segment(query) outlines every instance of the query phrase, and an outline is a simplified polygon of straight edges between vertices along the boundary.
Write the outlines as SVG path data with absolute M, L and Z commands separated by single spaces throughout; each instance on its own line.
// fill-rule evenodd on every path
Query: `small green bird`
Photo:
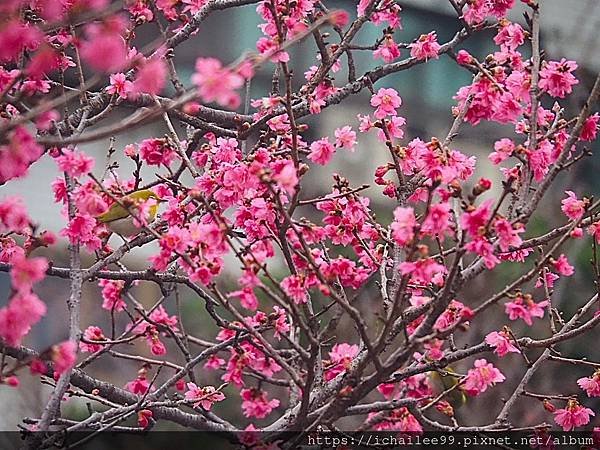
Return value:
M 467 401 L 467 397 L 465 393 L 461 388 L 461 386 L 457 386 L 460 381 L 460 376 L 456 374 L 456 371 L 449 366 L 439 371 L 433 371 L 429 372 L 429 377 L 432 383 L 436 395 L 439 395 L 446 391 L 453 389 L 442 398 L 445 400 L 455 409 L 462 407 Z
M 109 230 L 121 236 L 133 236 L 140 232 L 139 220 L 135 220 L 130 211 L 135 215 L 142 213 L 146 216 L 143 219 L 149 224 L 155 219 L 158 209 L 159 202 L 162 201 L 158 195 L 148 189 L 133 192 L 120 198 L 118 203 L 116 202 L 111 205 L 107 211 L 96 217 L 98 221 L 105 224 Z M 146 208 L 139 208 L 143 205 L 152 200 L 154 201 Z

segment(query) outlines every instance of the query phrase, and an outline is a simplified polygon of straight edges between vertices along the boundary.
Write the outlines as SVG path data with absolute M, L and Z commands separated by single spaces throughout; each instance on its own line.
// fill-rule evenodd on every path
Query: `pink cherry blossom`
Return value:
M 376 424 L 374 428 L 377 431 L 397 431 L 407 433 L 421 433 L 423 430 L 422 426 L 414 416 L 409 411 L 406 407 L 400 407 L 402 408 L 392 410 L 388 416 Z M 372 417 L 368 417 L 368 421 Z
M 402 117 L 398 116 L 391 116 L 384 120 L 385 126 L 391 138 L 402 139 L 404 136 L 404 131 L 402 128 L 406 123 L 406 119 Z M 381 142 L 387 142 L 387 136 L 381 128 L 378 132 L 378 140 Z
M 427 60 L 431 58 L 435 59 L 439 58 L 439 53 L 441 46 L 438 44 L 436 32 L 430 32 L 430 33 L 421 35 L 417 41 L 410 44 L 409 47 L 411 50 L 411 56 L 419 60 Z
M 296 304 L 306 303 L 308 299 L 308 293 L 306 289 L 304 281 L 302 277 L 297 275 L 290 275 L 282 280 L 281 287 L 287 295 L 291 297 Z
M 525 34 L 523 28 L 517 23 L 508 22 L 502 25 L 494 39 L 494 43 L 510 50 L 515 50 L 525 42 Z
M 145 373 L 140 373 L 137 378 L 129 382 L 124 386 L 130 392 L 137 395 L 144 395 L 155 388 L 150 386 L 150 382 L 147 379 Z
M 60 119 L 60 113 L 55 110 L 50 110 L 42 113 L 37 117 L 36 122 L 36 126 L 39 130 L 48 131 L 52 128 L 53 124 Z
M 457 59 L 458 64 L 465 65 L 471 64 L 473 62 L 473 58 L 471 54 L 465 50 L 462 49 L 458 51 L 456 61 Z
M 349 369 L 354 358 L 358 355 L 359 349 L 358 345 L 352 345 L 345 343 L 336 344 L 329 353 L 330 363 L 330 368 L 325 373 L 325 378 L 328 382 L 333 379 L 338 375 Z
M 429 209 L 429 213 L 423 222 L 421 229 L 423 233 L 440 236 L 451 233 L 452 224 L 450 219 L 451 215 L 450 214 L 451 208 L 449 203 L 432 204 Z
M 272 179 L 285 191 L 291 195 L 295 192 L 295 189 L 299 182 L 298 175 L 296 168 L 294 165 L 293 161 L 287 160 L 277 160 L 272 165 Z
M 4 198 L 0 202 L 0 231 L 4 232 L 11 231 L 18 233 L 25 231 L 29 227 L 30 221 L 27 211 L 22 199 L 20 197 L 13 196 Z
M 67 226 L 60 233 L 61 236 L 67 237 L 71 243 L 82 243 L 91 251 L 98 249 L 101 245 L 101 241 L 96 232 L 96 220 L 92 217 L 86 214 L 76 214 L 69 222 Z
M 130 87 L 130 92 L 134 94 L 145 94 L 156 95 L 161 92 L 165 84 L 167 77 L 167 69 L 163 60 L 155 57 L 144 61 L 138 68 L 133 82 Z
M 177 156 L 177 153 L 170 143 L 164 139 L 154 138 L 148 139 L 142 141 L 139 146 L 139 152 L 140 156 L 148 165 L 157 166 L 163 165 L 168 167 Z
M 581 140 L 591 142 L 595 140 L 597 136 L 598 130 L 598 125 L 600 121 L 600 113 L 596 113 L 587 118 L 581 131 L 580 138 Z
M 204 365 L 204 367 L 211 370 L 215 370 L 219 369 L 225 364 L 225 360 L 221 358 L 220 358 L 216 355 L 210 355 L 212 356 L 207 359 L 207 361 Z
M 70 370 L 74 366 L 76 359 L 76 354 L 77 346 L 75 342 L 71 341 L 66 341 L 52 347 L 51 358 L 54 364 L 54 372 L 60 376 Z
M 56 157 L 56 162 L 60 170 L 65 172 L 72 177 L 77 177 L 91 172 L 94 166 L 94 159 L 83 152 L 76 149 L 63 148 L 60 155 Z
M 206 103 L 215 102 L 220 105 L 235 109 L 240 103 L 240 99 L 239 94 L 234 91 L 243 85 L 243 78 L 231 70 L 223 67 L 220 61 L 214 58 L 199 58 L 196 62 L 196 72 L 192 77 L 192 81 L 199 89 L 199 95 Z
M 502 331 L 498 332 L 494 331 L 485 336 L 485 342 L 490 346 L 494 347 L 494 351 L 498 356 L 502 357 L 509 353 L 520 353 L 520 350 L 512 343 L 512 338 L 506 331 Z
M 107 93 L 113 95 L 117 95 L 121 98 L 126 99 L 129 93 L 133 92 L 133 83 L 127 79 L 125 74 L 121 73 L 117 73 L 110 76 L 110 86 L 106 89 Z
M 560 61 L 548 61 L 543 67 L 540 72 L 540 78 L 539 85 L 540 89 L 554 97 L 563 98 L 572 92 L 572 87 L 579 83 L 579 82 L 572 73 L 578 66 L 576 62 L 564 59 L 563 57 Z
M 121 296 L 121 292 L 125 285 L 124 281 L 118 280 L 101 279 L 98 284 L 102 289 L 101 293 L 103 300 L 102 307 L 109 311 L 119 312 L 125 309 L 126 305 Z
M 46 313 L 46 305 L 34 294 L 30 292 L 15 295 L 10 300 L 7 306 L 0 308 L 0 336 L 10 345 L 16 346 L 20 344 L 23 337 L 28 334 L 32 326 L 38 322 Z
M 242 399 L 242 410 L 245 417 L 252 418 L 262 419 L 268 416 L 273 410 L 279 406 L 280 402 L 278 399 L 274 399 L 268 400 L 267 393 L 257 389 L 251 388 L 253 389 L 244 389 L 240 392 Z
M 395 242 L 402 246 L 405 246 L 413 240 L 415 233 L 415 228 L 417 224 L 414 214 L 413 208 L 397 207 L 394 211 L 394 221 L 390 226 L 392 233 L 391 235 Z
M 495 151 L 490 154 L 489 157 L 493 164 L 499 164 L 511 156 L 515 148 L 515 146 L 511 139 L 503 138 L 495 143 L 494 146 Z
M 337 147 L 346 149 L 353 152 L 356 144 L 356 134 L 349 125 L 344 127 L 336 129 L 334 133 L 336 139 L 335 144 Z
M 310 152 L 308 156 L 309 159 L 314 162 L 321 165 L 326 165 L 330 161 L 332 157 L 335 152 L 335 147 L 330 143 L 328 138 L 324 138 L 319 140 L 312 143 L 310 147 Z
M 461 217 L 461 226 L 473 237 L 479 236 L 482 230 L 487 224 L 491 216 L 492 199 L 485 201 L 478 207 L 469 212 L 464 213 Z
M 379 47 L 373 52 L 373 57 L 377 59 L 382 59 L 384 62 L 389 63 L 400 57 L 400 50 L 397 44 L 393 39 L 393 37 L 388 35 L 383 41 Z
M 535 287 L 538 288 L 543 287 L 547 285 L 548 289 L 553 289 L 555 281 L 559 279 L 560 277 L 552 272 L 548 271 L 545 271 L 545 276 L 540 276 L 536 282 Z
M 127 53 L 126 45 L 119 28 L 114 28 L 109 24 L 99 24 L 96 23 L 88 25 L 85 29 L 87 38 L 80 44 L 80 53 L 83 60 L 93 68 L 98 71 L 105 72 L 112 72 L 122 69 L 126 63 Z
M 469 242 L 465 245 L 465 249 L 470 252 L 474 253 L 482 257 L 483 257 L 486 268 L 489 270 L 493 269 L 496 265 L 500 263 L 500 260 L 495 253 L 494 245 L 486 238 L 482 237 L 478 237 L 473 240 Z
M 474 368 L 470 369 L 467 373 L 464 385 L 464 389 L 469 395 L 476 396 L 486 391 L 488 388 L 493 386 L 506 380 L 505 376 L 495 367 L 484 359 L 477 359 L 474 364 Z
M 83 339 L 89 342 L 106 340 L 106 339 L 101 328 L 96 326 L 90 326 L 86 328 L 83 334 Z M 79 342 L 79 348 L 82 352 L 86 352 L 93 353 L 99 351 L 104 348 L 104 344 L 95 344 L 87 342 Z
M 151 410 L 145 409 L 138 411 L 137 416 L 138 414 L 138 426 L 144 429 L 148 427 L 152 418 L 153 418 L 153 414 Z
M 372 97 L 370 102 L 371 106 L 376 107 L 375 116 L 378 119 L 382 119 L 388 116 L 393 116 L 397 115 L 396 109 L 400 107 L 402 103 L 402 101 L 396 90 L 392 88 L 380 88 Z
M 588 203 L 587 199 L 580 200 L 573 191 L 566 191 L 567 197 L 561 201 L 562 206 L 561 208 L 563 212 L 569 219 L 574 220 L 579 220 L 583 215 L 585 211 L 586 207 Z
M 441 331 L 448 329 L 458 324 L 467 322 L 473 318 L 473 311 L 461 302 L 457 300 L 452 300 L 444 312 L 439 316 L 434 325 L 434 329 Z
M 43 147 L 38 144 L 26 128 L 22 126 L 18 126 L 13 130 L 8 132 L 4 143 L 0 147 L 0 183 L 3 183 L 11 179 L 25 176 L 28 172 L 29 166 L 40 158 L 43 152 Z
M 589 226 L 587 230 L 590 235 L 594 238 L 597 243 L 600 243 L 600 221 L 598 221 L 593 223 Z
M 189 382 L 187 384 L 187 390 L 185 393 L 185 399 L 193 403 L 194 408 L 201 407 L 207 411 L 211 410 L 213 404 L 224 400 L 225 396 L 222 392 L 218 391 L 212 386 L 198 387 L 195 383 Z
M 21 293 L 29 292 L 34 284 L 44 279 L 48 265 L 46 258 L 41 257 L 27 258 L 21 256 L 13 259 L 12 262 L 11 275 L 12 287 L 17 291 Z
M 2 33 L 0 35 L 0 62 L 7 62 L 14 61 L 24 49 L 32 50 L 38 47 L 44 36 L 37 27 L 23 23 L 15 17 L 3 25 Z
M 553 261 L 553 266 L 557 272 L 564 276 L 569 276 L 573 275 L 575 271 L 573 266 L 569 264 L 567 257 L 562 253 L 557 259 Z
M 554 419 L 556 423 L 562 427 L 563 431 L 570 431 L 574 429 L 588 424 L 590 420 L 590 416 L 594 416 L 595 414 L 592 410 L 581 405 L 576 400 L 572 399 L 568 401 L 566 408 L 557 409 L 554 413 Z
M 589 397 L 600 397 L 600 371 L 597 370 L 591 377 L 583 377 L 577 380 L 577 383 L 581 389 L 585 390 Z
M 548 304 L 547 299 L 538 303 L 534 302 L 530 295 L 522 296 L 524 295 L 518 295 L 513 301 L 505 304 L 505 310 L 508 315 L 510 320 L 522 319 L 527 325 L 531 326 L 533 323 L 533 318 L 542 318 L 544 315 L 545 309 Z
M 410 274 L 413 282 L 420 284 L 428 284 L 433 282 L 438 285 L 443 285 L 443 275 L 447 273 L 447 268 L 430 257 L 425 259 L 421 259 L 415 262 L 403 262 L 399 264 L 400 272 L 404 275 Z
M 208 2 L 208 0 L 182 0 L 182 3 L 186 6 L 183 8 L 183 12 L 188 12 L 192 14 L 195 14 L 199 12 Z
M 509 251 L 510 248 L 519 247 L 522 243 L 522 238 L 518 235 L 525 231 L 524 227 L 520 224 L 512 224 L 506 219 L 502 218 L 498 218 L 493 222 L 494 229 L 498 238 L 498 243 L 501 250 L 505 252 Z

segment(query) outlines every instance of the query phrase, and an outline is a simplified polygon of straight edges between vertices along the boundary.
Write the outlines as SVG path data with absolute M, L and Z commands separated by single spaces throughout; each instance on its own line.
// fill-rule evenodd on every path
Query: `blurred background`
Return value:
M 388 77 L 375 86 L 395 87 L 404 100 L 399 112 L 407 121 L 405 143 L 417 136 L 426 141 L 433 136 L 444 137 L 452 124 L 451 108 L 456 104 L 452 98 L 460 87 L 470 83 L 471 75 L 446 55 L 441 58 Z M 543 0 L 541 17 L 542 43 L 547 59 L 574 58 L 579 64 L 577 93 L 564 105 L 570 113 L 576 112 L 587 95 L 600 64 L 597 54 L 600 36 L 596 31 L 600 25 L 600 3 L 596 0 Z M 214 56 L 227 63 L 254 49 L 254 44 L 261 34 L 257 26 L 261 21 L 253 5 L 215 14 L 202 25 L 198 34 L 176 49 L 176 64 L 181 78 L 188 86 L 197 56 Z M 360 134 L 356 153 L 338 151 L 332 164 L 326 168 L 311 167 L 303 194 L 308 199 L 331 192 L 332 172 L 343 174 L 355 186 L 372 183 L 375 167 L 387 163 L 389 155 L 385 147 L 371 135 Z M 0 187 L 0 196 L 17 195 L 24 197 L 31 216 L 45 229 L 58 231 L 66 224 L 54 202 L 50 184 L 59 175 L 52 160 L 46 156 L 31 168 L 30 177 Z M 598 172 L 600 160 L 597 152 L 584 162 L 576 165 L 558 179 L 528 229 L 528 235 L 534 235 L 565 221 L 559 208 L 566 186 L 580 196 L 599 194 Z M 439 0 L 402 0 L 402 29 L 395 34 L 395 41 L 409 43 L 423 34 L 435 30 L 440 43 L 446 42 L 459 30 L 459 24 L 447 2 Z M 49 278 L 36 287 L 37 292 L 48 305 L 49 312 L 24 341 L 24 345 L 41 350 L 67 337 L 65 324 L 68 281 Z M 594 290 L 589 238 L 571 243 L 567 256 L 577 267 L 576 275 L 558 282 L 552 301 L 569 316 Z M 24 416 L 38 417 L 48 396 L 49 390 L 23 372 L 21 388 L 15 389 L 0 385 L 0 430 L 14 430 Z M 499 172 L 487 159 L 495 141 L 503 137 L 514 137 L 513 127 L 483 123 L 475 127 L 465 124 L 452 146 L 468 155 L 477 155 L 479 174 L 499 183 Z M 473 425 L 486 423 L 499 410 L 501 398 L 517 383 L 526 367 L 519 355 L 511 355 L 501 360 L 492 359 L 510 380 L 475 400 L 457 413 L 458 421 L 467 420 Z M 311 127 L 304 137 L 307 141 L 333 135 L 333 129 L 346 125 L 358 128 L 357 114 L 372 113 L 367 90 L 344 101 L 343 106 L 326 109 L 319 116 L 302 119 Z M 547 362 L 529 390 L 544 393 L 577 393 L 576 378 L 590 375 L 591 371 Z M 506 263 L 474 281 L 458 299 L 468 305 L 476 304 L 512 280 L 524 268 Z M 207 318 L 202 302 L 189 292 L 181 289 L 180 298 L 185 328 L 191 334 L 213 340 L 217 331 Z M 125 179 L 134 167 L 121 153 L 125 145 L 153 136 L 160 137 L 166 132 L 161 121 L 115 136 L 116 158 L 120 165 L 119 172 Z M 121 385 L 135 378 L 139 364 L 105 357 L 91 366 L 91 374 Z M 110 325 L 108 313 L 100 307 L 102 301 L 97 286 L 87 284 L 83 299 L 82 329 L 93 323 L 107 329 Z M 313 41 L 308 39 L 290 51 L 296 88 L 304 81 L 303 74 L 315 61 L 317 51 Z M 487 333 L 501 328 L 508 320 L 501 306 L 497 306 L 489 321 L 474 324 L 465 340 L 457 335 L 457 345 L 480 342 Z M 600 356 L 597 331 L 561 347 L 565 355 L 597 360 Z M 371 198 L 371 207 L 383 223 L 390 219 L 394 204 L 383 197 L 377 185 L 362 193 Z M 481 59 L 496 50 L 490 32 L 470 39 L 462 47 Z M 252 99 L 268 96 L 271 86 L 272 64 L 262 70 L 251 83 Z M 538 401 L 524 401 L 518 411 L 524 423 L 549 419 Z M 103 173 L 109 139 L 80 147 L 96 158 L 96 173 Z M 146 306 L 152 305 L 161 294 L 155 286 L 149 282 L 133 289 L 132 294 Z M 358 303 L 367 316 L 379 302 L 377 287 L 372 285 L 363 290 Z M 229 419 L 243 426 L 250 422 L 241 416 L 237 401 L 226 401 L 216 407 Z M 130 268 L 145 268 L 153 247 L 132 252 L 125 261 Z M 378 65 L 369 50 L 354 53 L 358 75 Z M 357 44 L 372 45 L 381 34 L 381 28 L 368 23 L 357 39 Z M 136 40 L 142 45 L 155 39 L 158 30 L 155 23 L 139 27 Z M 58 245 L 46 254 L 56 266 L 67 266 L 66 247 Z M 350 324 L 341 323 L 337 342 L 356 342 L 357 338 Z M 84 403 L 71 401 L 66 407 L 71 417 L 85 417 L 87 413 Z M 9 288 L 8 275 L 0 272 L 0 306 L 6 305 Z M 327 8 L 344 8 L 355 14 L 355 1 L 325 1 Z M 201 370 L 203 384 L 220 385 L 219 375 Z M 545 324 L 526 331 L 535 337 L 547 335 Z M 222 276 L 222 283 L 234 286 L 237 273 L 233 271 Z M 135 111 L 123 109 L 108 119 L 117 122 Z M 342 63 L 342 70 L 336 74 L 336 85 L 341 86 L 348 80 Z M 510 18 L 524 24 L 521 2 Z M 144 342 L 127 352 L 149 355 Z M 518 337 L 525 331 L 520 323 L 510 323 Z M 307 209 L 300 212 L 315 221 L 321 216 Z M 170 298 L 165 305 L 171 314 L 175 314 L 175 302 Z M 598 411 L 600 403 L 587 400 L 586 405 Z M 236 400 L 237 390 L 228 387 L 226 393 Z M 145 181 L 151 181 L 154 171 L 144 172 Z M 459 372 L 468 370 L 466 365 L 458 367 Z M 88 258 L 83 265 L 89 265 L 93 259 Z M 404 49 L 401 59 L 409 55 Z

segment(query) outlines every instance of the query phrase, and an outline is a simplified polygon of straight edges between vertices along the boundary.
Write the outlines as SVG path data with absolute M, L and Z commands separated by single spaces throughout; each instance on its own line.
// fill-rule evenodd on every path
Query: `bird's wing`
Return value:
M 117 220 L 125 218 L 129 216 L 129 212 L 125 208 L 121 207 L 118 203 L 114 203 L 107 211 L 97 217 L 97 220 L 102 223 L 108 223 Z

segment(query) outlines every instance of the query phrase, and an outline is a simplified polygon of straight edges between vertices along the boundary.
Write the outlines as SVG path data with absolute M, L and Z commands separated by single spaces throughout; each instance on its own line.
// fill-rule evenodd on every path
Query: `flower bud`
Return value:
M 490 189 L 492 184 L 490 180 L 485 178 L 480 178 L 480 179 L 473 189 L 473 196 L 478 196 Z
M 556 408 L 548 399 L 544 399 L 542 403 L 545 410 L 551 413 L 555 412 Z

